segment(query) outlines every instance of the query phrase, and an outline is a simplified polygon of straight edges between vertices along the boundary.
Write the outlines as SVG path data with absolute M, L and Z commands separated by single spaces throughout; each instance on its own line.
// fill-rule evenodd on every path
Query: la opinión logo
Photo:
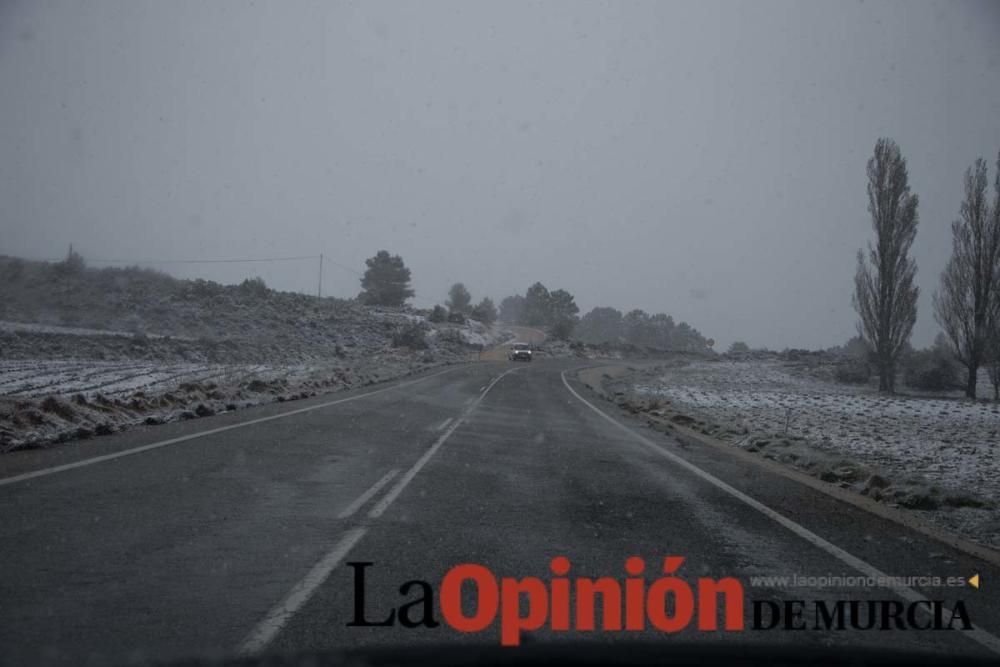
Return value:
M 601 609 L 602 631 L 643 631 L 649 626 L 665 633 L 679 632 L 695 622 L 699 630 L 714 631 L 719 629 L 718 617 L 721 609 L 724 630 L 743 630 L 744 589 L 741 581 L 731 577 L 717 580 L 705 577 L 698 578 L 693 586 L 675 574 L 685 561 L 683 556 L 668 556 L 663 559 L 662 576 L 647 585 L 645 560 L 635 555 L 625 561 L 626 576 L 623 581 L 610 577 L 568 577 L 572 565 L 567 557 L 557 556 L 550 561 L 551 578 L 548 582 L 536 577 L 498 577 L 487 567 L 476 564 L 461 564 L 450 569 L 439 583 L 439 608 L 444 624 L 462 633 L 481 633 L 499 620 L 501 643 L 508 646 L 519 645 L 522 631 L 534 631 L 546 627 L 553 631 L 596 630 L 597 608 Z M 398 587 L 400 594 L 409 599 L 380 620 L 372 621 L 366 615 L 365 595 L 366 571 L 373 562 L 349 562 L 354 572 L 354 617 L 347 627 L 393 626 L 434 628 L 440 625 L 435 612 L 433 587 L 427 581 L 411 580 Z M 467 585 L 475 592 L 475 608 L 467 613 L 462 604 L 462 591 Z
M 570 577 L 571 561 L 559 555 L 549 562 L 552 579 L 500 577 L 482 564 L 460 564 L 449 569 L 436 588 L 422 579 L 407 581 L 397 589 L 405 602 L 372 620 L 366 605 L 366 576 L 374 562 L 347 562 L 353 571 L 354 615 L 347 627 L 378 627 L 391 626 L 437 628 L 443 623 L 462 633 L 479 633 L 498 623 L 502 645 L 519 646 L 522 632 L 544 629 L 555 631 L 596 631 L 599 609 L 601 632 L 656 630 L 672 634 L 694 626 L 701 631 L 744 631 L 745 600 L 743 583 L 732 576 L 719 579 L 700 577 L 691 583 L 676 575 L 686 559 L 681 556 L 665 556 L 659 577 L 647 583 L 645 561 L 636 555 L 625 560 L 625 577 Z M 919 600 L 906 603 L 894 599 L 836 600 L 780 600 L 760 599 L 751 601 L 750 630 L 974 630 L 962 600 L 949 605 L 942 600 Z M 463 605 L 463 591 L 473 603 L 468 610 Z

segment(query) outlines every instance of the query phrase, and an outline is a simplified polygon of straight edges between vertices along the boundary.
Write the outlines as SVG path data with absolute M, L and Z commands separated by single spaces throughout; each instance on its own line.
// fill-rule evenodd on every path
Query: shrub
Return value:
M 423 326 L 417 323 L 408 323 L 397 328 L 392 336 L 392 345 L 395 347 L 407 347 L 413 350 L 423 349 L 427 349 L 429 346 L 426 339 L 426 332 Z
M 188 283 L 186 291 L 185 297 L 200 300 L 206 300 L 211 299 L 224 292 L 223 286 L 215 282 L 202 279 L 196 279 Z
M 450 311 L 447 317 L 447 321 L 450 323 L 459 324 L 464 324 L 466 320 L 465 316 L 460 312 L 454 311 Z
M 239 286 L 240 293 L 253 299 L 266 299 L 270 291 L 263 279 L 258 276 L 253 278 L 245 279 Z
M 448 343 L 460 344 L 464 344 L 464 340 L 461 335 L 458 329 L 452 328 L 446 328 L 441 330 L 438 336 L 438 340 Z
M 747 354 L 750 350 L 749 346 L 744 342 L 740 341 L 736 341 L 731 344 L 728 350 L 728 354 Z
M 445 322 L 448 318 L 448 313 L 445 308 L 440 305 L 435 305 L 428 316 L 429 322 L 440 323 Z
M 939 391 L 959 387 L 959 367 L 945 349 L 935 347 L 930 349 L 913 351 L 903 360 L 902 366 L 904 383 L 912 388 L 924 390 Z
M 869 365 L 861 360 L 851 360 L 845 363 L 838 364 L 834 372 L 834 378 L 839 382 L 849 384 L 862 384 L 867 383 L 871 375 L 871 369 Z

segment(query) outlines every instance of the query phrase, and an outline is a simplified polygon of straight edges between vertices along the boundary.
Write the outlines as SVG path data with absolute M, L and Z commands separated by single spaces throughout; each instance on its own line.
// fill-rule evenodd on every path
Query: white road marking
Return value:
M 336 544 L 330 552 L 324 556 L 292 590 L 286 598 L 269 612 L 267 616 L 254 628 L 238 649 L 240 654 L 246 656 L 258 653 L 266 647 L 301 607 L 309 600 L 316 590 L 366 533 L 368 529 L 361 527 L 349 530 Z M 371 518 L 378 518 L 389 507 L 463 421 L 479 404 L 491 388 L 505 376 L 516 369 L 512 369 L 502 374 L 489 383 L 486 391 L 478 396 L 473 404 L 431 446 L 367 515 Z
M 349 397 L 326 402 L 277 414 L 250 420 L 153 443 L 113 453 L 34 471 L 0 479 L 0 486 L 8 485 L 108 461 L 219 433 L 311 411 L 368 397 L 412 385 L 455 370 L 459 367 L 452 367 L 427 376 Z
M 433 429 L 436 431 L 440 431 L 447 427 L 451 422 L 453 418 L 449 417 L 440 424 Z
M 338 515 L 338 519 L 345 519 L 351 516 L 374 496 L 401 471 L 397 468 L 391 470 L 371 486 L 368 490 L 363 493 Z
M 775 521 L 795 534 L 856 570 L 870 577 L 887 578 L 889 576 L 875 567 L 828 541 L 799 524 L 735 488 L 695 465 L 671 452 L 609 416 L 577 393 L 566 380 L 566 370 L 561 375 L 562 381 L 571 394 L 598 415 L 666 459 L 683 468 Z M 992 634 L 973 624 L 973 629 L 961 633 L 996 653 L 1000 653 L 1000 639 Z M 928 599 L 912 588 L 899 585 L 885 587 L 909 602 L 924 602 Z
M 468 406 L 469 405 L 474 401 L 476 400 L 475 397 L 469 397 L 465 402 L 464 400 L 464 405 Z
M 367 528 L 359 527 L 347 531 L 330 552 L 323 557 L 291 591 L 285 599 L 271 610 L 240 646 L 239 651 L 241 655 L 252 655 L 264 649 L 287 622 L 312 596 L 316 589 L 320 586 L 367 532 Z
M 368 517 L 374 519 L 380 517 L 384 512 L 433 456 L 456 429 L 463 423 L 490 391 L 503 377 L 517 369 L 511 369 L 501 374 L 487 385 L 485 390 L 475 398 L 473 402 L 464 412 L 437 440 L 403 476 L 393 487 L 369 512 Z

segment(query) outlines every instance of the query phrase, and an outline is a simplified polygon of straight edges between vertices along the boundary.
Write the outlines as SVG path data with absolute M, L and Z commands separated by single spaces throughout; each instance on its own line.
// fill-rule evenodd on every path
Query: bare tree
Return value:
M 987 355 L 986 360 L 989 378 L 994 390 L 994 401 L 1000 401 L 1000 327 L 995 327 L 989 334 L 987 346 Z
M 1000 266 L 995 275 L 993 306 L 989 320 L 989 329 L 987 337 L 987 361 L 990 380 L 994 390 L 994 401 L 1000 401 Z M 997 171 L 994 183 L 995 198 L 993 208 L 994 224 L 1000 228 L 1000 154 L 998 154 Z
M 853 304 L 860 317 L 858 331 L 874 351 L 879 373 L 879 387 L 881 391 L 894 392 L 896 367 L 900 354 L 909 338 L 916 319 L 918 290 L 914 283 L 916 263 L 908 254 L 916 234 L 918 222 L 918 197 L 910 192 L 906 163 L 896 143 L 890 139 L 880 138 L 867 165 L 869 210 L 876 237 L 874 245 L 869 241 L 867 255 L 859 249 Z
M 987 162 L 980 157 L 964 174 L 964 198 L 960 208 L 960 218 L 952 223 L 953 247 L 952 255 L 941 277 L 941 288 L 934 296 L 935 317 L 949 339 L 954 355 L 967 369 L 965 396 L 976 398 L 977 379 L 980 366 L 987 360 L 990 335 L 996 326 L 998 291 L 1000 287 L 1000 158 L 998 158 L 998 175 L 995 184 L 997 202 L 991 207 L 987 197 Z

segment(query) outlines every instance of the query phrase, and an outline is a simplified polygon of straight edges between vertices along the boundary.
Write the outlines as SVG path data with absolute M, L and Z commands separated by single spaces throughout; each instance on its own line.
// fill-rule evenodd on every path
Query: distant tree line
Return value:
M 390 255 L 388 251 L 380 250 L 376 255 L 366 260 L 366 270 L 361 279 L 362 290 L 357 300 L 367 305 L 398 307 L 405 305 L 406 301 L 414 295 L 414 290 L 410 287 L 411 273 L 399 255 Z M 438 304 L 431 309 L 428 319 L 433 322 L 448 322 L 463 323 L 470 318 L 491 326 L 497 320 L 497 310 L 492 300 L 486 296 L 477 304 L 473 305 L 471 295 L 463 283 L 459 282 L 450 288 L 445 306 Z
M 634 309 L 624 314 L 613 307 L 597 307 L 582 317 L 576 331 L 576 337 L 587 343 L 624 343 L 662 350 L 673 351 L 702 352 L 710 349 L 714 344 L 714 340 L 706 338 L 696 329 L 685 322 L 676 323 L 671 316 L 663 313 L 649 314 L 640 309 Z
M 916 263 L 909 255 L 918 227 L 918 196 L 910 191 L 906 163 L 896 142 L 881 137 L 867 166 L 868 207 L 875 237 L 866 250 L 858 252 L 853 303 L 859 315 L 858 331 L 879 374 L 879 390 L 894 393 L 897 373 L 901 360 L 920 359 L 922 371 L 908 371 L 908 383 L 935 378 L 947 381 L 947 366 L 942 357 L 949 356 L 965 368 L 965 395 L 976 399 L 978 371 L 985 365 L 994 389 L 994 398 L 1000 401 L 1000 159 L 998 155 L 992 198 L 988 192 L 988 166 L 981 157 L 964 174 L 964 196 L 959 208 L 959 218 L 952 223 L 952 254 L 942 274 L 940 287 L 933 296 L 934 317 L 944 332 L 932 349 L 917 353 L 908 344 L 916 320 L 919 291 L 915 283 Z
M 573 296 L 564 289 L 549 291 L 542 283 L 535 283 L 522 295 L 509 296 L 500 301 L 499 318 L 503 322 L 533 326 L 545 326 L 556 339 L 572 338 L 590 344 L 628 344 L 664 350 L 691 351 L 705 351 L 715 344 L 713 340 L 707 339 L 685 322 L 676 323 L 669 315 L 659 313 L 651 315 L 640 309 L 634 309 L 624 314 L 613 307 L 596 307 L 581 317 Z
M 499 318 L 506 323 L 533 326 L 547 327 L 554 338 L 562 340 L 569 339 L 577 325 L 579 309 L 572 294 L 562 288 L 550 292 L 541 282 L 536 282 L 527 289 L 524 295 L 514 295 L 504 298 L 500 303 Z

